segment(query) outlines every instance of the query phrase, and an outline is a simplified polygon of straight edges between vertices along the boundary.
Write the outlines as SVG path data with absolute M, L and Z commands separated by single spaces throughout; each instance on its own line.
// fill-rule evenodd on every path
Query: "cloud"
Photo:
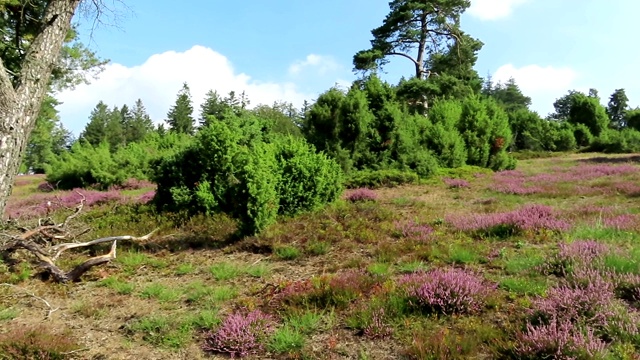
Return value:
M 481 20 L 487 21 L 498 20 L 510 16 L 514 8 L 531 0 L 472 0 L 470 8 L 468 10 L 469 14 Z
M 511 64 L 507 64 L 498 68 L 492 76 L 494 83 L 500 82 L 505 83 L 509 78 L 513 77 L 523 93 L 532 98 L 532 108 L 544 116 L 553 110 L 553 102 L 558 98 L 562 96 L 569 90 L 576 87 L 576 81 L 579 77 L 577 72 L 569 67 L 560 67 L 533 65 L 528 65 L 518 68 Z
M 134 103 L 138 98 L 142 100 L 152 119 L 157 123 L 164 121 L 167 113 L 183 83 L 187 82 L 190 88 L 194 107 L 194 115 L 197 116 L 206 91 L 213 89 L 224 95 L 233 90 L 239 93 L 245 91 L 253 106 L 260 104 L 270 104 L 275 101 L 286 100 L 299 107 L 305 99 L 310 100 L 317 94 L 302 93 L 294 82 L 262 82 L 253 79 L 247 74 L 237 72 L 225 56 L 209 48 L 201 46 L 195 46 L 184 52 L 169 51 L 151 56 L 141 65 L 130 67 L 115 63 L 109 64 L 99 77 L 90 84 L 78 86 L 75 90 L 67 90 L 55 95 L 63 104 L 58 107 L 62 121 L 68 129 L 77 134 L 83 129 L 93 108 L 101 100 L 111 107 Z M 319 61 L 314 57 L 307 57 L 307 63 L 310 58 L 314 65 L 326 64 L 321 56 Z M 327 87 L 333 84 L 327 83 Z
M 311 68 L 315 69 L 318 75 L 324 75 L 329 72 L 334 71 L 340 69 L 340 65 L 330 56 L 326 56 L 313 54 L 309 54 L 304 60 L 299 60 L 292 64 L 289 68 L 289 75 L 296 75 L 300 74 L 303 70 Z

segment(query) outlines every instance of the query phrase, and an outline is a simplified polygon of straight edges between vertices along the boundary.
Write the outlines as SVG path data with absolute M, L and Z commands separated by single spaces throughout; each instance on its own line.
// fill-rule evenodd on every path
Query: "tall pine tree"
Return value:
M 170 126 L 170 130 L 179 133 L 194 134 L 195 120 L 193 117 L 193 109 L 189 86 L 185 81 L 182 88 L 178 93 L 175 105 L 170 110 L 167 115 L 167 122 Z

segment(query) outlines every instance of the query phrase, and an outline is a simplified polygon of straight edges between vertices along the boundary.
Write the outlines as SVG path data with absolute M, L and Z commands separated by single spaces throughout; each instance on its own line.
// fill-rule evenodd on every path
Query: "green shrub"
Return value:
M 134 178 L 145 180 L 149 178 L 154 170 L 152 164 L 154 159 L 166 157 L 186 147 L 190 142 L 189 136 L 171 133 L 164 135 L 154 133 L 147 136 L 141 143 L 131 143 L 112 152 L 108 143 L 104 142 L 95 147 L 87 142 L 81 141 L 74 143 L 70 150 L 64 152 L 51 160 L 51 164 L 46 169 L 47 181 L 54 184 L 60 189 L 66 190 L 91 186 L 104 190 L 115 185 L 120 185 L 129 178 Z
M 317 208 L 336 199 L 342 191 L 342 173 L 338 164 L 324 155 L 316 153 L 314 148 L 301 139 L 288 136 L 276 136 L 265 131 L 261 119 L 247 116 L 243 118 L 235 117 L 213 122 L 199 131 L 193 145 L 176 155 L 156 162 L 158 169 L 153 178 L 158 186 L 154 203 L 164 210 L 211 214 L 224 212 L 240 220 L 240 231 L 245 234 L 255 234 L 276 220 L 277 215 L 290 215 Z
M 395 169 L 390 169 L 388 170 L 364 170 L 351 173 L 345 182 L 345 187 L 351 189 L 364 187 L 373 189 L 383 187 L 393 187 L 405 184 L 417 183 L 420 179 L 416 173 L 409 171 L 403 171 Z
M 631 153 L 640 152 L 640 131 L 628 128 L 620 131 L 609 129 L 603 132 L 596 138 L 594 140 L 588 150 L 591 151 L 609 153 Z

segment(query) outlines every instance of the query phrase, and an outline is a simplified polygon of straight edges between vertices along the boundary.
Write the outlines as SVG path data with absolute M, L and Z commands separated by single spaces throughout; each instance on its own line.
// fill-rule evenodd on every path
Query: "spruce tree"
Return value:
M 194 130 L 195 120 L 192 115 L 193 113 L 193 108 L 191 99 L 190 90 L 186 82 L 185 81 L 182 88 L 178 93 L 175 105 L 170 110 L 167 115 L 167 122 L 170 126 L 170 130 L 179 133 L 193 134 Z

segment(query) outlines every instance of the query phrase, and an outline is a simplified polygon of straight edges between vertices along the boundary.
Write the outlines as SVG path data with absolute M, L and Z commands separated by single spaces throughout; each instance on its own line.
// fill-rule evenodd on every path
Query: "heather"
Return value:
M 446 220 L 454 229 L 467 232 L 502 233 L 510 234 L 520 232 L 548 230 L 553 231 L 565 231 L 570 228 L 570 224 L 562 219 L 558 219 L 554 211 L 551 207 L 543 205 L 531 204 L 512 211 L 486 214 L 471 214 L 459 215 L 455 214 L 446 216 Z
M 612 157 L 609 164 L 582 154 L 563 157 L 524 159 L 516 170 L 479 175 L 477 168 L 442 171 L 428 181 L 400 186 L 357 186 L 340 192 L 335 202 L 294 214 L 278 214 L 275 221 L 255 235 L 241 235 L 239 219 L 229 214 L 158 211 L 157 206 L 139 206 L 157 200 L 157 188 L 142 180 L 127 180 L 102 192 L 90 187 L 71 190 L 37 189 L 44 179 L 36 175 L 16 189 L 9 206 L 20 212 L 8 226 L 33 226 L 38 217 L 50 216 L 56 223 L 72 212 L 83 194 L 87 204 L 77 219 L 78 243 L 105 236 L 146 233 L 159 227 L 157 235 L 144 242 L 119 241 L 117 258 L 84 274 L 80 282 L 61 287 L 41 279 L 39 262 L 20 250 L 17 264 L 0 263 L 0 282 L 18 287 L 0 286 L 0 328 L 18 329 L 17 324 L 40 321 L 50 310 L 30 293 L 47 300 L 54 310 L 47 321 L 57 333 L 69 329 L 83 357 L 109 356 L 100 346 L 118 349 L 116 359 L 148 354 L 164 359 L 179 357 L 290 358 L 394 358 L 400 355 L 409 359 L 484 358 L 523 359 L 554 358 L 564 359 L 632 358 L 640 343 L 640 273 L 636 207 L 632 198 L 617 189 L 619 184 L 639 181 L 640 173 L 628 170 L 637 164 Z M 490 188 L 497 177 L 527 178 L 539 174 L 569 173 L 580 170 L 600 175 L 581 184 L 597 191 L 585 195 L 562 182 L 532 184 L 546 188 L 545 192 L 524 195 L 504 194 Z M 278 190 L 292 202 L 306 187 L 294 188 L 295 181 L 289 181 L 286 189 Z M 92 251 L 67 250 L 70 265 L 92 255 Z M 291 157 L 290 179 L 300 170 Z M 452 187 L 451 180 L 465 180 L 467 187 Z M 54 348 L 42 341 L 34 344 L 39 348 Z M 106 339 L 102 327 L 111 329 Z

